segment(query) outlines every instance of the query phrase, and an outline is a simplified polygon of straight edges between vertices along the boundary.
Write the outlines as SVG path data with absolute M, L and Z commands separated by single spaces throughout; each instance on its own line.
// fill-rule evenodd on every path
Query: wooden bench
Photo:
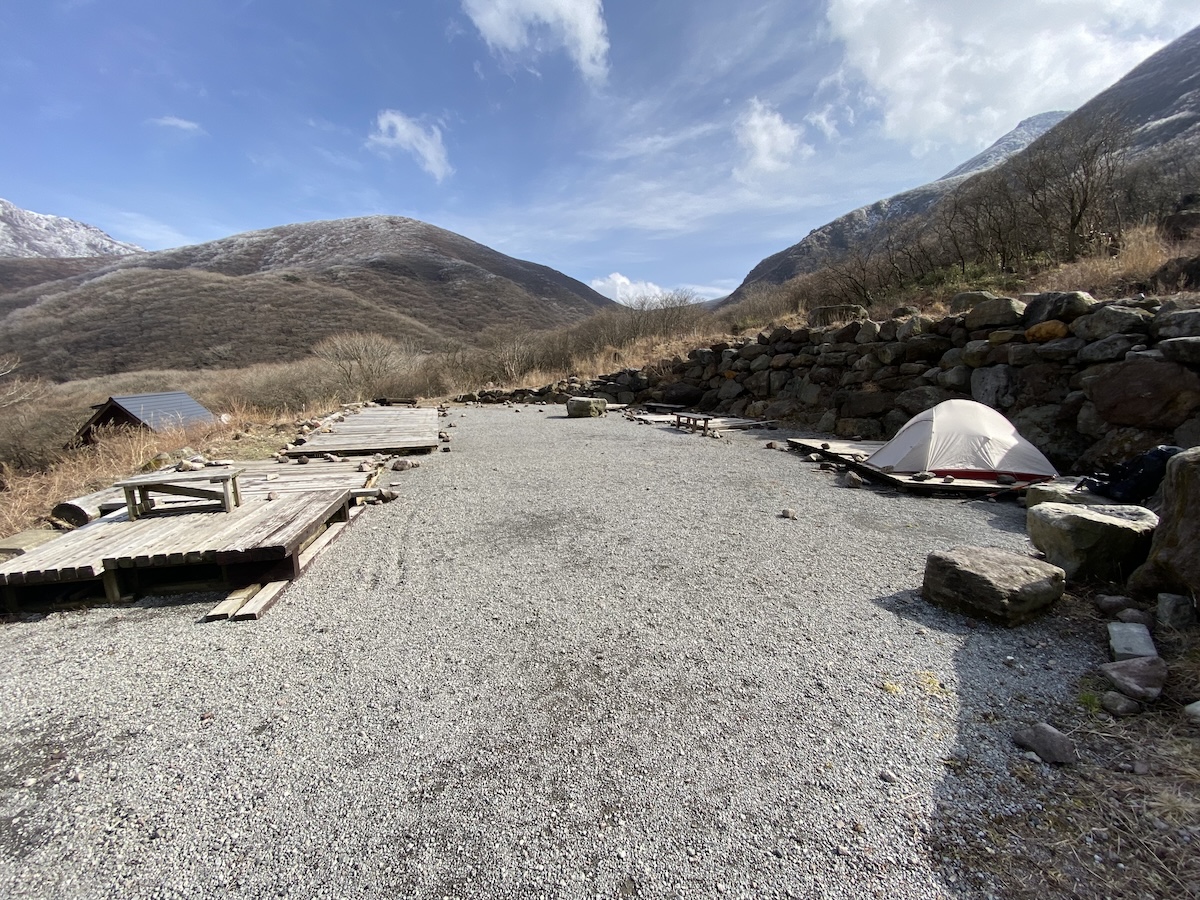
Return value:
M 223 511 L 230 512 L 241 503 L 237 479 L 245 470 L 241 468 L 222 468 L 207 471 L 189 472 L 159 472 L 138 476 L 119 482 L 114 486 L 123 489 L 130 521 L 147 514 L 155 507 L 151 493 L 157 493 L 216 502 Z M 217 485 L 216 488 L 198 486 L 203 484 Z
M 686 427 L 694 433 L 697 429 L 701 430 L 702 435 L 707 436 L 710 421 L 716 417 L 711 414 L 690 412 L 674 412 L 675 422 L 675 427 Z

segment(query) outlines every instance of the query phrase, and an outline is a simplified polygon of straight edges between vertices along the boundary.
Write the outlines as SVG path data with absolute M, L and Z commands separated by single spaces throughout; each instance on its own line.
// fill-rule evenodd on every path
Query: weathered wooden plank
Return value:
M 228 619 L 236 613 L 262 589 L 262 584 L 253 584 L 233 591 L 204 616 L 202 621 L 206 622 L 223 620 Z
M 298 555 L 298 568 L 301 572 L 308 567 L 314 559 L 336 539 L 347 526 L 349 522 L 334 522 L 323 533 Z
M 266 585 L 248 602 L 231 617 L 235 621 L 255 620 L 262 617 L 276 602 L 283 591 L 291 584 L 287 581 L 276 581 Z

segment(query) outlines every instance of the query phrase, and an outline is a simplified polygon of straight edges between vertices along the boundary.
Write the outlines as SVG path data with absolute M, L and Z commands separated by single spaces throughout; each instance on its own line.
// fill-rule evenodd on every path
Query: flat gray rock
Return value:
M 1024 623 L 1035 617 L 1060 598 L 1065 588 L 1065 575 L 1059 567 L 1012 552 L 989 547 L 958 547 L 953 549 L 931 553 L 927 558 L 922 590 L 923 597 L 936 605 L 1008 626 Z
M 1115 661 L 1147 657 L 1157 657 L 1158 653 L 1148 629 L 1144 624 L 1118 622 L 1108 623 L 1110 650 Z
M 1118 691 L 1128 697 L 1145 702 L 1155 701 L 1160 696 L 1168 674 L 1168 667 L 1160 656 L 1129 659 L 1101 665 L 1099 669 Z

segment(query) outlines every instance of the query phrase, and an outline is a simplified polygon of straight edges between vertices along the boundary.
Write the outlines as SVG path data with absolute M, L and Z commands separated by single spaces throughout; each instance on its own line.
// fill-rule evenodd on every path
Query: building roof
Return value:
M 156 432 L 199 423 L 215 422 L 217 417 L 185 392 L 176 391 L 111 397 L 106 402 L 95 407 L 96 413 L 80 430 L 80 437 L 85 436 L 98 426 L 113 421 L 141 424 Z

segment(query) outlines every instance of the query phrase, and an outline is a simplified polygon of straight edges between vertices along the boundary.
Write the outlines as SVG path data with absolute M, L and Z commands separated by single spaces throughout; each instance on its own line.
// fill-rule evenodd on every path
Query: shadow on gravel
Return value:
M 1047 872 L 1070 854 L 1069 842 L 1033 847 L 1017 836 L 1016 824 L 1040 831 L 1050 828 L 1054 814 L 1043 802 L 1046 789 L 1058 783 L 1060 771 L 1026 755 L 1011 741 L 1014 732 L 1039 721 L 1064 723 L 1075 700 L 1076 680 L 1089 646 L 1076 635 L 1070 621 L 1055 613 L 1023 626 L 1008 629 L 945 611 L 927 602 L 916 588 L 876 598 L 870 602 L 912 625 L 915 634 L 936 644 L 955 643 L 952 671 L 909 671 L 900 687 L 910 698 L 910 712 L 933 723 L 933 739 L 945 742 L 942 771 L 926 800 L 927 823 L 920 826 L 929 865 L 956 895 L 1022 897 L 1071 896 L 1047 889 Z M 995 527 L 1017 531 L 999 512 Z

